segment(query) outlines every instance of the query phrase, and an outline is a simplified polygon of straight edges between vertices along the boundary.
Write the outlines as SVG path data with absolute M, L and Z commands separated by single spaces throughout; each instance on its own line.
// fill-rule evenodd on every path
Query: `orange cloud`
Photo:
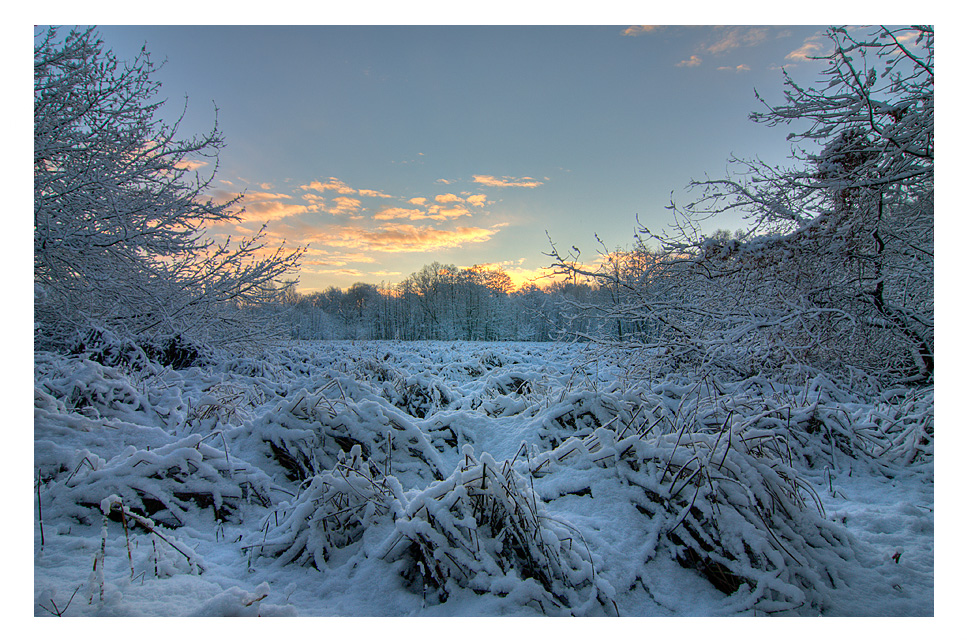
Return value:
M 440 203 L 457 202 L 461 202 L 464 200 L 457 195 L 450 193 L 443 194 L 435 196 L 435 201 Z
M 245 194 L 239 205 L 243 208 L 240 212 L 240 222 L 268 222 L 317 210 L 318 207 L 286 203 L 285 200 L 291 200 L 292 196 L 280 193 L 262 192 L 250 192 Z M 218 189 L 213 194 L 213 201 L 223 203 L 228 202 L 238 194 Z
M 415 226 L 397 223 L 386 223 L 374 229 L 365 229 L 355 226 L 334 226 L 316 232 L 308 241 L 327 246 L 394 253 L 411 252 L 426 252 L 449 248 L 453 248 L 472 243 L 486 242 L 498 232 L 500 225 L 489 229 L 473 227 L 461 227 L 451 230 L 443 230 L 428 226 Z
M 454 219 L 459 217 L 472 215 L 467 209 L 461 206 L 445 208 L 440 205 L 432 205 L 425 211 L 417 209 L 412 209 L 397 207 L 392 207 L 384 209 L 374 215 L 374 220 L 392 220 L 396 219 L 419 220 L 429 219 L 440 220 Z
M 349 276 L 357 278 L 361 278 L 368 275 L 357 269 L 345 268 L 315 268 L 320 265 L 312 265 L 303 261 L 301 270 L 304 274 L 321 275 L 336 275 Z
M 696 55 L 692 55 L 688 60 L 683 60 L 676 64 L 677 67 L 695 67 L 701 65 L 702 59 Z
M 808 60 L 812 57 L 818 56 L 823 53 L 825 38 L 820 35 L 815 35 L 807 38 L 799 48 L 786 55 L 785 59 L 803 62 Z
M 355 278 L 364 279 L 368 282 L 374 277 L 395 277 L 403 274 L 398 271 L 388 271 L 384 270 L 363 272 L 357 269 L 347 268 L 311 268 L 307 269 L 303 269 L 303 272 L 314 275 L 332 275 L 349 276 Z M 300 293 L 302 291 L 312 292 L 317 289 L 299 289 Z
M 472 206 L 481 207 L 485 205 L 487 198 L 487 196 L 483 194 L 475 194 L 477 195 L 472 195 L 466 198 L 466 202 L 472 205 Z
M 176 163 L 175 167 L 179 169 L 186 169 L 190 171 L 194 171 L 209 164 L 208 162 L 184 159 Z
M 419 205 L 421 206 L 426 204 L 427 199 L 424 197 L 413 197 L 415 198 L 411 198 L 408 202 L 412 204 Z
M 555 274 L 553 269 L 545 267 L 534 269 L 528 269 L 521 267 L 504 268 L 504 272 L 509 276 L 514 287 L 517 291 L 527 284 L 532 284 L 541 287 L 545 287 L 554 282 L 561 281 L 565 281 L 570 277 L 565 274 Z
M 658 25 L 637 25 L 635 26 L 629 26 L 621 32 L 621 36 L 629 36 L 636 37 L 640 35 L 654 31 L 660 28 Z
M 307 258 L 303 258 L 300 264 L 304 266 L 344 266 L 350 263 L 364 263 L 371 264 L 376 263 L 375 258 L 370 255 L 360 252 L 349 253 L 345 252 L 333 252 L 317 249 L 310 248 L 306 252 Z
M 515 178 L 506 176 L 500 178 L 490 175 L 473 175 L 474 181 L 488 186 L 501 187 L 515 187 L 534 188 L 544 184 L 530 177 Z
M 298 188 L 305 190 L 312 190 L 322 192 L 329 190 L 333 190 L 341 194 L 355 194 L 356 190 L 350 187 L 340 180 L 334 177 L 330 177 L 326 183 L 322 183 L 318 181 L 313 181 L 306 185 L 302 185 Z
M 360 200 L 343 196 L 332 199 L 335 206 L 333 206 L 326 210 L 333 215 L 341 215 L 350 214 L 360 210 L 362 205 Z
M 440 220 L 452 219 L 464 216 L 471 216 L 470 212 L 465 207 L 459 206 L 449 208 L 445 208 L 438 205 L 431 205 L 428 209 L 428 218 Z
M 388 198 L 392 198 L 393 196 L 377 191 L 373 190 L 361 189 L 357 191 L 358 195 L 368 197 Z
M 410 209 L 398 207 L 390 207 L 379 212 L 374 215 L 374 219 L 379 220 L 407 219 L 414 220 L 424 219 L 427 217 L 424 211 L 417 209 Z M 418 200 L 426 200 L 422 198 Z

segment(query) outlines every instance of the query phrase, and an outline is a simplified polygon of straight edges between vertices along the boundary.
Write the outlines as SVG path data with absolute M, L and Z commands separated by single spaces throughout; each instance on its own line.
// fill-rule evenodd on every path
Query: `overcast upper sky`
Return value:
M 781 101 L 783 67 L 798 83 L 813 83 L 825 63 L 806 58 L 826 51 L 824 26 L 612 26 L 501 27 L 101 26 L 98 32 L 118 57 L 131 59 L 144 44 L 155 62 L 166 61 L 155 77 L 163 83 L 166 120 L 172 121 L 189 101 L 181 131 L 186 135 L 210 130 L 216 115 L 226 142 L 216 176 L 219 199 L 246 192 L 242 224 L 214 231 L 246 236 L 267 222 L 270 238 L 309 247 L 300 276 L 302 291 L 367 282 L 397 282 L 431 261 L 458 265 L 501 264 L 518 283 L 547 265 L 548 235 L 562 247 L 578 246 L 587 258 L 595 253 L 595 233 L 610 247 L 630 245 L 638 221 L 656 231 L 672 222 L 666 207 L 673 190 L 679 200 L 690 178 L 723 176 L 730 154 L 781 162 L 789 154 L 786 132 L 749 122 L 748 113 L 761 108 L 753 90 L 772 102 Z M 738 228 L 743 222 L 734 216 L 714 223 L 713 227 Z

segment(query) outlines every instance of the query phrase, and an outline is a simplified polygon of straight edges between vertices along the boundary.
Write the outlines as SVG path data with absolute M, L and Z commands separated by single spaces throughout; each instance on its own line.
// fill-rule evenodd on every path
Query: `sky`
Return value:
M 670 225 L 669 199 L 683 200 L 689 179 L 724 175 L 731 154 L 782 163 L 790 151 L 783 132 L 750 122 L 748 113 L 762 108 L 754 92 L 775 103 L 781 102 L 783 67 L 800 83 L 816 80 L 824 63 L 805 58 L 825 51 L 824 26 L 99 26 L 106 47 L 123 59 L 132 59 L 143 45 L 162 67 L 155 75 L 167 103 L 159 115 L 170 123 L 188 106 L 180 130 L 185 136 L 207 132 L 216 122 L 225 139 L 214 180 L 217 201 L 243 193 L 245 210 L 238 225 L 210 230 L 213 235 L 251 236 L 265 223 L 269 243 L 308 247 L 299 275 L 302 292 L 349 286 L 355 282 L 396 283 L 428 263 L 500 265 L 518 285 L 541 274 L 552 242 L 563 248 L 578 247 L 586 260 L 602 247 L 629 246 L 639 223 L 656 232 Z M 717 219 L 709 229 L 742 227 L 741 218 Z M 197 166 L 203 177 L 215 166 Z

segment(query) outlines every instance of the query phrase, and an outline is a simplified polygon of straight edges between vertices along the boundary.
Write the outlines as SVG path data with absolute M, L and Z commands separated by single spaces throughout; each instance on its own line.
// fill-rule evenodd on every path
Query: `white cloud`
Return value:
M 745 64 L 741 64 L 734 67 L 729 66 L 725 66 L 717 67 L 717 70 L 724 71 L 739 73 L 747 72 L 751 70 L 749 66 Z
M 755 46 L 765 41 L 768 35 L 768 27 L 726 27 L 722 36 L 711 45 L 707 47 L 707 51 L 715 55 L 731 50 L 742 47 Z
M 473 175 L 474 181 L 488 186 L 501 187 L 515 187 L 534 188 L 545 184 L 530 177 L 513 178 L 515 177 L 504 176 L 500 178 L 490 175 Z

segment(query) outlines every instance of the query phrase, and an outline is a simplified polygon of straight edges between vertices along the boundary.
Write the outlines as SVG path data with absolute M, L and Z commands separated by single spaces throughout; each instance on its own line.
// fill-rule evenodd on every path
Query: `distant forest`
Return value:
M 581 339 L 591 335 L 618 338 L 633 328 L 600 313 L 617 302 L 617 291 L 612 287 L 600 285 L 593 279 L 579 276 L 540 285 L 528 284 L 515 290 L 509 277 L 502 269 L 477 266 L 463 268 L 433 262 L 394 285 L 357 283 L 345 290 L 333 286 L 321 292 L 299 293 L 289 287 L 281 306 L 293 339 L 424 340 L 510 341 L 551 341 L 566 334 Z

